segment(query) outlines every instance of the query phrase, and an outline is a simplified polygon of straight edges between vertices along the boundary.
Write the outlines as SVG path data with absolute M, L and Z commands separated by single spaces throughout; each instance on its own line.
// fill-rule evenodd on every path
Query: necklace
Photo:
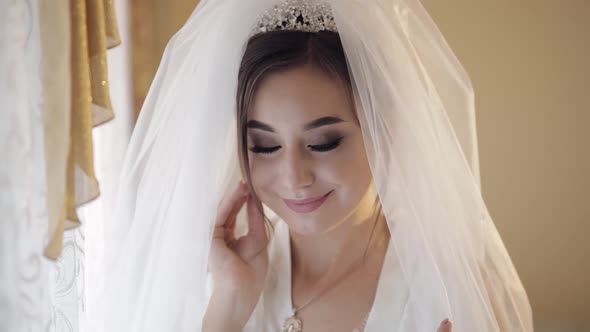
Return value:
M 291 316 L 286 319 L 283 325 L 282 332 L 302 332 L 302 326 L 303 328 L 302 320 L 297 316 L 297 312 L 301 310 L 323 295 L 346 279 L 352 274 L 353 270 L 357 268 L 356 264 L 355 264 L 335 282 L 330 285 L 320 292 L 316 294 L 309 299 L 302 305 L 297 308 L 293 307 Z
M 344 281 L 348 277 L 353 274 L 354 270 L 363 264 L 352 264 L 346 272 L 341 275 L 338 279 L 329 286 L 325 288 L 320 292 L 316 294 L 309 299 L 303 304 L 297 308 L 293 306 L 291 315 L 283 322 L 282 332 L 302 332 L 303 324 L 301 318 L 297 316 L 297 313 L 330 290 Z M 367 252 L 369 248 L 369 244 L 367 244 L 361 262 L 365 260 L 367 256 Z

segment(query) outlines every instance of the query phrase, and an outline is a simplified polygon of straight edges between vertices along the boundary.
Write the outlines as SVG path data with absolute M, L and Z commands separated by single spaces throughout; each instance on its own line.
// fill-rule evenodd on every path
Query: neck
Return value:
M 377 215 L 372 207 L 361 206 L 358 210 L 336 227 L 324 233 L 308 235 L 291 234 L 292 274 L 311 282 L 317 281 L 329 275 L 337 275 L 343 273 L 348 269 L 360 266 L 367 257 L 376 252 L 384 254 L 384 249 L 389 238 L 389 230 L 383 215 Z

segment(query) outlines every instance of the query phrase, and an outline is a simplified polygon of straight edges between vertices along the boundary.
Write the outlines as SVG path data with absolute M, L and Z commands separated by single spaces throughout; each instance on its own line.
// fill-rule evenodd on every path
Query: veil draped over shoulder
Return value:
M 352 81 L 354 97 L 371 169 L 409 296 L 405 317 L 417 331 L 436 331 L 441 319 L 448 317 L 453 321 L 454 331 L 532 331 L 532 314 L 525 291 L 482 198 L 480 187 L 473 90 L 469 78 L 426 11 L 417 0 L 329 0 L 344 48 Z M 135 128 L 121 175 L 117 209 L 105 227 L 107 272 L 105 287 L 105 331 L 199 331 L 207 303 L 207 262 L 213 225 L 219 200 L 240 178 L 236 132 L 236 100 L 238 69 L 248 40 L 260 16 L 281 0 L 202 0 L 189 19 L 170 41 Z M 403 331 L 393 322 L 390 331 Z M 379 314 L 387 315 L 387 308 L 380 308 Z

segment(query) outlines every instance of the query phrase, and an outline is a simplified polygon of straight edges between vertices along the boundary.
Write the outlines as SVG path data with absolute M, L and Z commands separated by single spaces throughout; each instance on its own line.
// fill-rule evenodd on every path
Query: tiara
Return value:
M 257 26 L 253 34 L 263 33 L 272 31 L 283 30 L 290 30 L 310 32 L 328 31 L 337 32 L 337 27 L 330 7 L 326 2 L 311 3 L 307 0 L 282 0 L 281 3 L 268 10 L 259 18 Z

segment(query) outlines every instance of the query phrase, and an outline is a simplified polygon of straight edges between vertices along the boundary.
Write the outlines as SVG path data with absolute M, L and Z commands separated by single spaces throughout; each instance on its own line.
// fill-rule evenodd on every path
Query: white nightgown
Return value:
M 252 315 L 243 330 L 249 332 L 280 332 L 284 321 L 291 316 L 291 258 L 288 226 L 282 221 L 277 221 L 269 246 L 269 272 L 268 279 L 260 299 Z M 400 270 L 399 263 L 393 245 L 388 245 L 383 267 L 381 273 L 373 306 L 367 318 L 363 332 L 399 331 L 412 330 L 407 320 L 408 300 L 408 292 Z

